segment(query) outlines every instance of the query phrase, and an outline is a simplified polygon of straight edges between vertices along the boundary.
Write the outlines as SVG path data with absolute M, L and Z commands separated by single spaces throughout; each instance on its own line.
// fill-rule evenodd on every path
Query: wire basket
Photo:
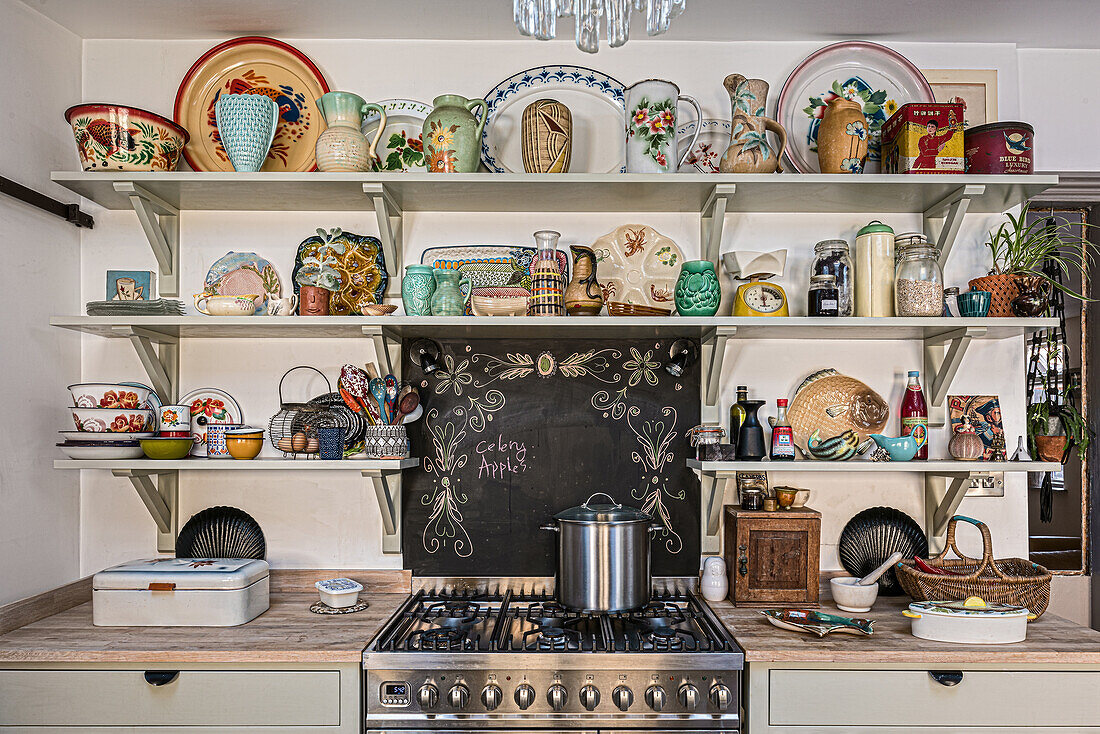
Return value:
M 316 429 L 329 424 L 329 408 L 322 402 L 287 402 L 283 396 L 283 387 L 286 377 L 296 370 L 305 369 L 316 371 L 325 381 L 327 389 L 326 394 L 331 392 L 331 384 L 322 372 L 316 368 L 302 365 L 294 367 L 285 372 L 279 383 L 279 396 L 280 410 L 270 419 L 268 427 L 268 437 L 272 446 L 283 453 L 284 458 L 305 459 L 316 458 L 319 451 L 319 442 Z
M 900 561 L 896 566 L 896 575 L 904 591 L 916 601 L 954 601 L 976 596 L 987 602 L 1009 604 L 1025 607 L 1037 617 L 1042 615 L 1048 607 L 1052 574 L 1046 568 L 1025 559 L 1015 558 L 997 560 L 993 558 L 992 542 L 989 530 L 985 523 L 958 514 L 949 521 L 945 550 L 927 563 L 930 567 L 954 573 L 945 576 L 919 570 L 912 559 Z M 980 560 L 968 557 L 959 552 L 955 541 L 956 526 L 959 520 L 973 524 L 981 531 L 983 539 L 983 556 Z M 949 550 L 954 552 L 957 558 L 946 559 Z

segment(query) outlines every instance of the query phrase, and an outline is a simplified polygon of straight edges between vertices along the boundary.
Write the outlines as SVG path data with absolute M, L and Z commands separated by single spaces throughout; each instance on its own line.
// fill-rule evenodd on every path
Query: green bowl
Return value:
M 160 460 L 179 460 L 188 456 L 193 446 L 193 437 L 157 437 L 140 440 L 142 450 L 149 459 Z

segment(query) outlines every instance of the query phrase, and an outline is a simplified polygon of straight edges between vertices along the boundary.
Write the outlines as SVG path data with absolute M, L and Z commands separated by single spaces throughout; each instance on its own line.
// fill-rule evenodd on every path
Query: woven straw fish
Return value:
M 882 432 L 889 417 L 889 406 L 881 396 L 861 381 L 841 374 L 836 369 L 822 369 L 808 376 L 795 391 L 788 413 L 788 419 L 793 430 L 795 443 L 805 455 L 809 456 L 807 443 L 816 431 L 818 440 L 826 441 L 852 430 L 862 444 L 870 434 Z

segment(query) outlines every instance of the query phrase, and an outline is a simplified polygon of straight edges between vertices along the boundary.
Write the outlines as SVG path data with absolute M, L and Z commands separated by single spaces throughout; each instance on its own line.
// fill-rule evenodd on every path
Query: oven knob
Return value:
M 614 704 L 622 711 L 627 711 L 633 703 L 634 697 L 630 688 L 624 685 L 619 685 L 612 691 L 612 699 Z
M 549 704 L 554 711 L 561 711 L 565 706 L 568 699 L 568 692 L 564 685 L 556 683 L 549 687 L 547 694 L 547 700 Z
M 652 710 L 660 712 L 663 709 L 666 702 L 666 695 L 664 689 L 660 686 L 656 685 L 652 685 L 645 691 L 645 700 Z
M 693 710 L 697 707 L 699 691 L 696 686 L 690 683 L 686 683 L 679 688 L 678 695 L 678 699 L 681 706 L 689 710 Z
M 600 693 L 597 687 L 591 684 L 587 684 L 580 689 L 579 696 L 581 702 L 585 709 L 592 712 L 598 705 L 600 701 Z
M 487 684 L 484 688 L 481 694 L 481 700 L 487 710 L 492 711 L 496 709 L 501 704 L 503 695 L 500 687 L 494 684 Z
M 711 687 L 709 696 L 712 706 L 719 711 L 723 711 L 727 709 L 730 704 L 732 694 L 730 688 L 724 684 L 720 683 L 716 683 Z
M 418 701 L 421 707 L 425 709 L 434 708 L 438 701 L 438 690 L 436 686 L 430 683 L 426 683 L 419 688 L 418 695 Z
M 453 708 L 462 709 L 467 706 L 469 699 L 469 690 L 464 684 L 455 684 L 450 690 L 448 696 L 448 701 Z
M 535 697 L 535 691 L 533 687 L 526 682 L 517 687 L 514 696 L 514 700 L 521 710 L 525 710 L 533 704 Z

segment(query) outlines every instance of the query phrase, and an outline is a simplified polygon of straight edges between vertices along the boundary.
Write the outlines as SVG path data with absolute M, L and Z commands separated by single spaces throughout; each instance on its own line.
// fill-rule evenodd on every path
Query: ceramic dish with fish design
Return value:
M 381 164 L 377 170 L 385 171 L 420 172 L 426 169 L 422 138 L 422 128 L 427 115 L 434 109 L 431 105 L 409 99 L 388 99 L 377 103 L 385 110 L 387 117 L 386 125 L 380 138 L 376 152 Z M 368 140 L 373 140 L 381 117 L 374 111 L 362 121 L 362 131 Z
M 191 406 L 191 433 L 195 441 L 190 455 L 203 457 L 207 456 L 207 434 L 206 427 L 211 424 L 243 424 L 243 415 L 239 403 L 226 391 L 214 388 L 199 388 L 180 397 L 179 404 Z
M 195 62 L 185 76 L 176 94 L 174 116 L 176 122 L 192 134 L 183 155 L 194 171 L 235 171 L 220 141 L 215 116 L 215 105 L 221 94 L 262 94 L 274 100 L 279 110 L 279 119 L 274 138 L 261 172 L 302 172 L 316 170 L 315 146 L 318 136 L 326 128 L 315 101 L 330 90 L 321 72 L 311 60 L 295 48 L 281 41 L 264 37 L 242 37 L 227 41 L 212 48 Z
M 541 99 L 554 99 L 569 108 L 573 122 L 572 149 L 569 173 L 602 173 L 625 172 L 625 121 L 624 84 L 606 74 L 586 67 L 567 65 L 551 65 L 532 68 L 513 75 L 499 83 L 484 96 L 488 109 L 482 136 L 482 162 L 489 171 L 500 173 L 523 173 L 521 123 L 523 111 L 530 104 Z
M 676 243 L 647 225 L 631 224 L 621 226 L 596 240 L 591 247 L 596 254 L 598 279 L 602 286 L 605 302 L 623 303 L 670 310 L 674 308 L 674 291 L 680 268 L 684 260 L 682 252 Z
M 279 299 L 282 295 L 282 283 L 274 266 L 267 260 L 251 252 L 229 252 L 213 264 L 207 274 L 204 284 L 204 293 L 211 295 L 236 296 L 256 294 L 257 315 L 266 315 L 268 311 L 267 302 L 271 299 Z
M 821 638 L 833 632 L 838 632 L 856 635 L 869 636 L 873 634 L 873 620 L 862 618 L 851 618 L 810 610 L 783 609 L 785 610 L 762 610 L 761 612 L 773 626 L 783 629 L 811 634 Z
M 775 119 L 787 130 L 788 140 L 785 156 L 795 170 L 801 173 L 820 173 L 817 152 L 817 132 L 827 103 L 839 95 L 861 103 L 868 122 L 870 137 L 865 173 L 880 173 L 881 125 L 902 105 L 909 102 L 934 102 L 934 96 L 931 88 L 919 69 L 900 54 L 884 46 L 866 41 L 846 41 L 827 46 L 814 52 L 799 64 L 786 80 L 779 95 Z
M 376 237 L 343 232 L 332 241 L 343 244 L 345 252 L 335 254 L 336 263 L 333 267 L 340 277 L 340 288 L 331 294 L 329 305 L 329 314 L 334 316 L 361 315 L 364 306 L 381 303 L 389 280 L 381 243 Z M 303 264 L 305 258 L 316 255 L 325 242 L 322 237 L 315 235 L 303 241 L 299 246 L 292 275 L 295 295 L 299 295 L 300 287 L 296 277 Z
M 718 173 L 721 159 L 730 144 L 732 123 L 728 120 L 704 119 L 697 140 L 678 172 L 683 173 Z M 698 123 L 693 120 L 680 126 L 677 130 L 678 149 L 682 150 L 690 141 L 695 132 Z

